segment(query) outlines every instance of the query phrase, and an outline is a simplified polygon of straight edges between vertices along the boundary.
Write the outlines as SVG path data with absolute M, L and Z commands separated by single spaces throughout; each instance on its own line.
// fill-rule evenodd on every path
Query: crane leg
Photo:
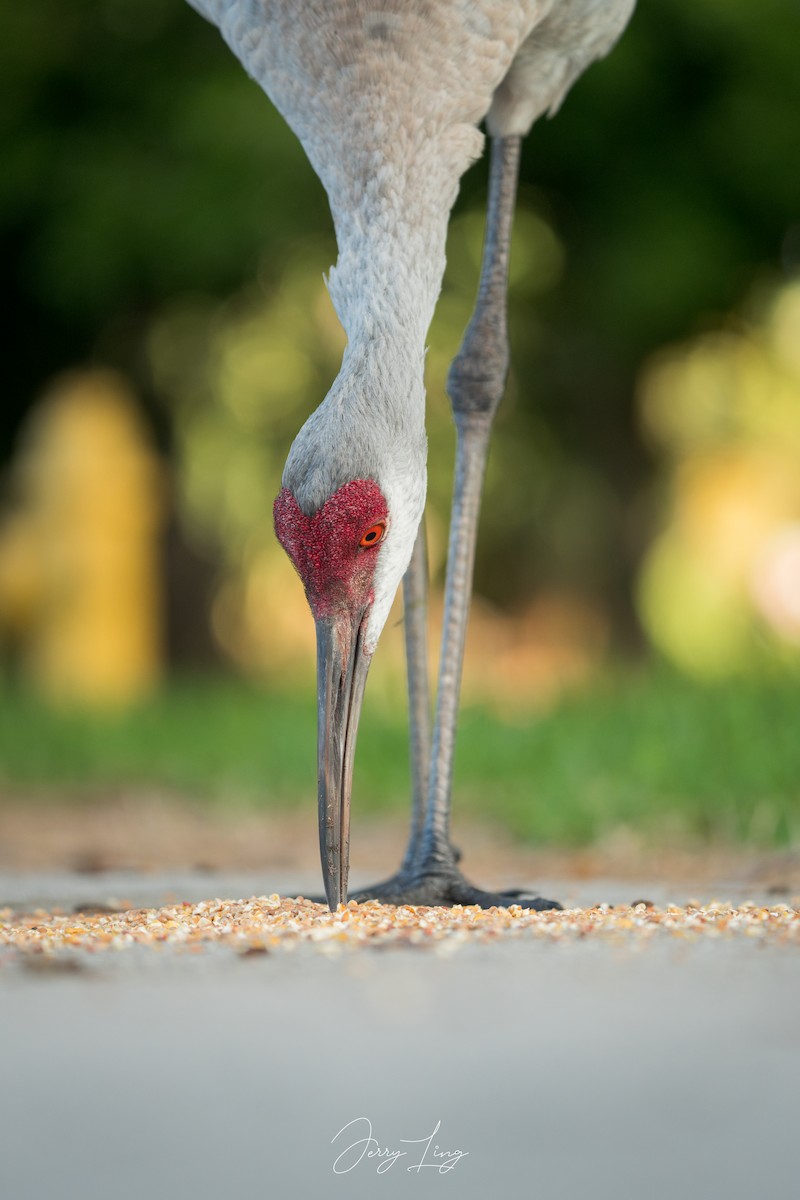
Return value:
M 409 707 L 410 758 L 412 789 L 412 815 L 410 836 L 400 874 L 410 870 L 417 856 L 424 826 L 430 771 L 431 749 L 431 709 L 428 668 L 427 598 L 428 590 L 427 541 L 423 516 L 418 532 L 411 560 L 403 581 L 404 611 L 404 631 Z
M 431 757 L 431 709 L 428 669 L 427 603 L 428 581 L 427 542 L 423 517 L 420 525 L 409 565 L 403 580 L 404 616 L 404 632 L 409 708 L 410 761 L 412 789 L 412 809 L 410 834 L 403 862 L 398 872 L 388 879 L 351 894 L 352 899 L 363 900 L 368 898 L 395 899 L 405 894 L 419 853 L 425 821 Z
M 528 908 L 547 909 L 561 907 L 556 903 L 517 889 L 497 893 L 484 891 L 472 885 L 462 876 L 450 837 L 450 814 L 456 732 L 463 657 L 471 594 L 476 538 L 484 473 L 493 418 L 504 393 L 509 359 L 506 314 L 509 243 L 515 201 L 521 138 L 509 137 L 492 139 L 487 225 L 477 303 L 447 381 L 457 433 L 456 468 L 447 567 L 444 618 L 436 710 L 426 804 L 420 801 L 426 755 L 418 739 L 428 699 L 415 676 L 423 633 L 406 628 L 415 795 L 411 839 L 401 869 L 391 879 L 353 894 L 355 899 L 378 898 L 388 902 L 437 905 L 460 904 L 499 905 L 518 904 Z M 405 603 L 414 609 L 421 569 L 412 563 L 406 583 Z

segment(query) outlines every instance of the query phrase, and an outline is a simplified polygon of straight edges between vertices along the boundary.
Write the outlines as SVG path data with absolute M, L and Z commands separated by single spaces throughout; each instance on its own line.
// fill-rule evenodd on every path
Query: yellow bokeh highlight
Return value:
M 0 521 L 0 636 L 12 649 L 24 680 L 50 700 L 103 706 L 128 702 L 149 691 L 160 677 L 162 665 L 162 617 L 161 572 L 158 539 L 165 507 L 165 489 L 161 466 L 150 444 L 134 398 L 124 381 L 110 371 L 85 371 L 62 377 L 34 410 L 23 433 L 9 485 L 13 502 Z
M 774 662 L 799 666 L 800 622 L 795 629 L 796 596 L 800 595 L 800 563 L 790 533 L 800 518 L 800 284 L 781 288 L 759 321 L 707 335 L 658 355 L 644 371 L 641 389 L 641 410 L 645 433 L 668 460 L 669 488 L 666 524 L 645 558 L 639 585 L 639 612 L 654 643 L 679 666 L 695 674 L 717 676 Z

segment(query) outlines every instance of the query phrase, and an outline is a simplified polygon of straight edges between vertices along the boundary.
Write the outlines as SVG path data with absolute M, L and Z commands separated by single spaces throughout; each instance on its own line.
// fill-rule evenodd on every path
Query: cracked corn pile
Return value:
M 402 945 L 432 947 L 443 953 L 464 944 L 512 937 L 556 941 L 587 938 L 645 943 L 654 938 L 688 939 L 738 937 L 800 946 L 800 898 L 792 897 L 792 904 L 748 902 L 737 906 L 722 902 L 655 907 L 648 902 L 538 913 L 515 906 L 507 908 L 387 906 L 376 901 L 359 904 L 353 901 L 334 912 L 305 898 L 286 898 L 275 894 L 249 899 L 175 903 L 157 909 L 125 908 L 80 912 L 69 914 L 55 910 L 18 914 L 9 909 L 0 910 L 0 953 L 4 957 L 52 955 L 67 948 L 87 951 L 118 950 L 134 945 L 199 950 L 210 943 L 222 943 L 242 953 L 285 951 L 304 943 L 328 954 L 357 948 Z

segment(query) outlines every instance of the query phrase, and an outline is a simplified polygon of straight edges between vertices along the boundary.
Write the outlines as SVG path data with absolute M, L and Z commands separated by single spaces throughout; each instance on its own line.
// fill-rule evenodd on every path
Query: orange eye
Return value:
M 363 548 L 368 548 L 374 546 L 380 542 L 385 534 L 386 526 L 384 522 L 379 522 L 367 529 L 361 538 L 359 545 Z

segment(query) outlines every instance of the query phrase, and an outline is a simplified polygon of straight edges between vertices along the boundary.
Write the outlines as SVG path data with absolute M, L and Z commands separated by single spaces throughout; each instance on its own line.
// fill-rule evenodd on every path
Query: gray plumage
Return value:
M 326 398 L 300 430 L 289 453 L 282 480 L 304 522 L 350 481 L 374 480 L 386 504 L 367 606 L 352 610 L 346 620 L 318 617 L 318 788 L 322 861 L 328 901 L 333 908 L 347 897 L 350 792 L 355 735 L 367 668 L 401 579 L 405 573 L 414 798 L 411 839 L 398 874 L 362 894 L 396 902 L 554 905 L 541 897 L 482 892 L 464 879 L 448 832 L 458 705 L 481 489 L 492 419 L 503 393 L 508 359 L 505 308 L 509 243 L 521 139 L 542 112 L 554 112 L 586 65 L 609 51 L 631 15 L 635 0 L 400 0 L 390 11 L 378 0 L 188 0 L 212 21 L 297 134 L 329 197 L 339 254 L 328 278 L 329 291 L 348 338 L 342 366 Z M 492 141 L 487 231 L 477 305 L 447 382 L 457 431 L 456 465 L 435 724 L 429 737 L 424 604 L 426 570 L 422 522 L 426 485 L 424 362 L 426 336 L 442 281 L 448 220 L 462 174 L 484 147 L 478 125 L 484 120 Z
M 215 24 L 251 76 L 261 85 L 298 137 L 328 194 L 339 247 L 339 261 L 330 274 L 330 293 L 349 338 L 360 334 L 368 317 L 378 331 L 425 339 L 442 278 L 447 224 L 461 174 L 481 152 L 484 140 L 477 127 L 484 118 L 492 135 L 525 134 L 539 114 L 557 109 L 568 89 L 585 67 L 612 47 L 632 12 L 634 0 L 405 0 L 391 12 L 374 0 L 189 0 Z M 414 308 L 398 307 L 396 292 L 415 295 Z
M 409 559 L 425 496 L 424 361 L 426 337 L 443 277 L 448 220 L 462 173 L 482 151 L 483 136 L 476 127 L 485 118 L 492 135 L 524 134 L 539 114 L 557 107 L 572 82 L 592 60 L 609 51 L 631 15 L 633 0 L 406 0 L 390 9 L 377 0 L 188 0 L 215 24 L 251 76 L 259 83 L 297 135 L 328 194 L 340 253 L 327 285 L 349 340 L 342 367 L 327 397 L 297 435 L 282 478 L 306 513 L 315 512 L 336 489 L 351 478 L 376 478 L 393 509 L 393 528 L 380 569 L 391 596 L 381 607 L 384 617 Z

